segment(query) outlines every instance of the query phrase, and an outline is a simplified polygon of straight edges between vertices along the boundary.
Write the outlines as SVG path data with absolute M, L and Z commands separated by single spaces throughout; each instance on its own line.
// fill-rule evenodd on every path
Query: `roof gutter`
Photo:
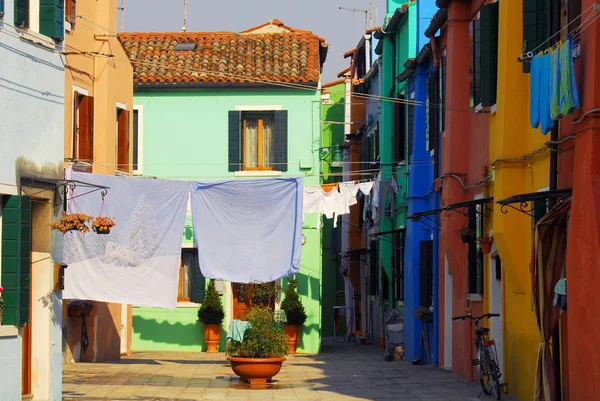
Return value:
M 290 88 L 289 85 L 296 85 L 300 83 L 296 82 L 253 83 L 252 82 L 246 83 L 233 82 L 235 83 L 134 83 L 134 89 L 172 90 L 189 89 L 205 90 L 224 89 L 238 89 L 242 88 L 263 89 L 286 90 L 295 90 L 295 88 Z M 313 87 L 317 90 L 319 82 L 307 82 L 302 84 L 302 87 Z

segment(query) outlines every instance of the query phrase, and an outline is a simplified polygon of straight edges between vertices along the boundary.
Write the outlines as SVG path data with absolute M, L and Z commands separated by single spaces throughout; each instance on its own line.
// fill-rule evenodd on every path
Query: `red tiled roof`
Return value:
M 308 31 L 298 30 L 287 27 L 276 19 L 270 22 L 241 33 L 226 32 L 148 33 L 124 33 L 119 35 L 122 44 L 134 68 L 134 84 L 200 84 L 277 82 L 288 83 L 315 83 L 319 81 L 321 68 L 326 56 L 327 45 L 324 40 Z M 174 50 L 177 43 L 193 43 L 197 45 L 194 50 Z

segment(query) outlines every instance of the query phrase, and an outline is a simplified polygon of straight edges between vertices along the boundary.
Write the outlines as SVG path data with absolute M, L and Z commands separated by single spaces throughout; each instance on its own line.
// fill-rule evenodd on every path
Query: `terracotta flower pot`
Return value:
M 296 354 L 296 350 L 299 338 L 299 334 L 300 326 L 296 325 L 284 325 L 284 330 L 287 337 L 288 347 L 288 354 Z
M 481 242 L 480 245 L 481 249 L 484 254 L 489 254 L 491 251 L 492 243 L 490 242 Z
M 282 364 L 286 358 L 254 358 L 228 357 L 227 358 L 230 362 L 233 372 L 240 377 L 240 383 L 250 383 L 250 389 L 263 389 L 267 388 L 267 382 L 271 381 L 273 377 L 280 372 Z
M 204 324 L 204 335 L 205 341 L 207 348 L 206 353 L 214 353 L 218 352 L 218 348 L 220 341 L 220 334 L 221 324 Z

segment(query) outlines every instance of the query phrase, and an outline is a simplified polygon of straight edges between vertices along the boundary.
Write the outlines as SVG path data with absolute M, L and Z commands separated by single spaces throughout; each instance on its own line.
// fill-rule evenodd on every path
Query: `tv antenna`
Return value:
M 187 28 L 187 0 L 184 0 L 184 16 L 183 23 L 182 32 L 186 32 Z
M 372 1 L 370 1 L 369 4 L 369 10 L 366 9 L 350 8 L 339 6 L 339 9 L 342 10 L 352 12 L 358 12 L 365 13 L 365 30 L 372 28 Z
M 120 11 L 121 11 L 121 27 L 120 31 L 123 32 L 124 30 L 124 22 L 125 4 L 125 0 L 121 0 L 121 6 L 116 8 Z

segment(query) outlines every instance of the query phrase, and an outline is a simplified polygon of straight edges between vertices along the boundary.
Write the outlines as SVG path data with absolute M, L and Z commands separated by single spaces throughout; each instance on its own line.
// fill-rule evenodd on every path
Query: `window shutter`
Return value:
M 480 11 L 481 52 L 481 76 L 482 106 L 487 107 L 491 106 L 496 103 L 497 79 L 498 49 L 498 31 L 499 9 L 499 2 L 484 5 Z
M 129 111 L 125 110 L 120 110 L 118 114 L 118 132 L 117 155 L 117 170 L 127 172 L 129 171 L 129 151 L 128 147 L 129 139 Z
M 64 8 L 64 0 L 40 0 L 40 33 L 56 40 L 63 40 L 64 36 L 64 21 L 65 17 Z
M 76 0 L 65 0 L 65 19 L 69 21 L 71 25 L 71 29 L 75 28 L 76 20 Z
M 287 154 L 288 144 L 288 110 L 284 110 L 280 111 L 275 111 L 275 163 L 274 170 L 285 172 L 288 168 L 288 158 Z
M 440 130 L 440 124 L 439 120 L 440 116 L 439 109 L 441 101 L 439 95 L 439 74 L 435 71 L 428 80 L 428 99 L 430 107 L 427 108 L 428 145 L 427 149 L 430 151 L 437 149 Z
M 0 0 L 0 18 L 4 16 L 4 0 Z
M 202 303 L 205 293 L 205 278 L 202 274 L 199 264 L 198 255 L 197 250 L 194 250 L 192 258 L 192 264 L 191 268 L 192 270 L 191 274 L 192 282 L 192 288 L 191 301 L 197 303 Z
M 85 139 L 86 143 L 87 151 L 87 157 L 89 160 L 93 160 L 94 156 L 93 142 L 94 136 L 94 98 L 90 96 L 87 96 L 87 130 Z
M 80 160 L 91 160 L 93 157 L 92 148 L 93 132 L 92 134 L 93 124 L 93 98 L 88 96 L 82 96 L 80 101 L 77 99 L 81 96 L 77 93 L 75 93 L 76 111 L 77 109 L 79 120 L 79 128 L 77 140 L 78 151 L 76 158 Z
M 3 312 L 3 325 L 25 325 L 29 322 L 30 294 L 31 239 L 31 198 L 23 196 L 3 196 L 2 201 L 2 282 L 4 289 L 3 296 L 6 306 Z
M 408 119 L 407 126 L 408 148 L 408 161 L 411 158 L 413 149 L 412 150 L 413 138 L 414 116 L 414 103 L 410 102 L 412 103 L 407 106 L 408 107 L 407 118 Z
M 242 143 L 241 136 L 242 138 L 241 125 L 241 112 L 237 111 L 229 111 L 229 124 L 228 131 L 229 129 L 228 160 L 229 165 L 228 167 L 228 171 L 233 172 L 242 170 L 241 160 L 242 150 Z
M 550 37 L 551 27 L 551 0 L 523 0 L 523 52 L 533 51 L 543 42 Z M 523 70 L 526 74 L 530 72 L 530 63 L 523 63 Z
M 14 22 L 16 26 L 20 28 L 24 28 L 29 26 L 29 0 L 14 0 Z

